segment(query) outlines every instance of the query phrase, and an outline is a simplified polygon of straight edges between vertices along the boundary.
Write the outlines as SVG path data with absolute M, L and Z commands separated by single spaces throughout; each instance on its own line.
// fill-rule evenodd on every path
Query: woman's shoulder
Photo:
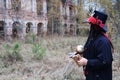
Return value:
M 108 43 L 109 42 L 107 38 L 103 35 L 99 36 L 96 40 L 96 42 L 101 43 Z

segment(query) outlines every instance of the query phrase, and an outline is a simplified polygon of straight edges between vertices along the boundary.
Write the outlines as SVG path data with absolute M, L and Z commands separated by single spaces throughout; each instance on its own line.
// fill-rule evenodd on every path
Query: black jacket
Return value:
M 88 62 L 86 66 L 84 66 L 85 76 L 86 76 L 86 80 L 112 80 L 112 63 L 113 59 L 112 55 L 112 51 L 110 43 L 106 37 L 104 35 L 100 34 L 98 35 L 94 37 L 93 38 L 93 34 L 92 37 L 90 37 L 84 47 L 86 48 L 86 50 L 83 55 L 84 57 L 88 59 Z

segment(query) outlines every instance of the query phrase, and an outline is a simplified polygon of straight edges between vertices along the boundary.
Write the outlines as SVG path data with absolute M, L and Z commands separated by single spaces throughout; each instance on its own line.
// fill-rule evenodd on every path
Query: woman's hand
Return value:
M 79 67 L 83 65 L 79 64 L 78 60 L 79 61 L 84 57 L 80 57 L 82 56 L 78 54 L 73 57 L 72 58 L 76 63 Z
M 79 54 L 76 55 L 71 58 L 75 61 L 79 61 L 80 59 L 79 58 Z
M 81 66 L 83 66 L 87 65 L 88 60 L 86 58 L 82 57 L 81 57 L 79 61 L 78 60 L 78 64 Z

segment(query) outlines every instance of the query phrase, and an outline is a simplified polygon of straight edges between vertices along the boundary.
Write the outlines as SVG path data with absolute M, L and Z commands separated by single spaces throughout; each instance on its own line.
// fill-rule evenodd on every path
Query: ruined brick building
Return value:
M 44 37 L 48 32 L 48 19 L 47 15 L 48 9 L 49 0 L 40 0 L 38 1 L 41 1 L 41 4 L 37 2 L 38 0 L 0 0 L 0 38 L 4 38 L 9 39 L 16 36 L 16 35 L 20 37 L 20 38 L 24 38 L 28 33 L 34 33 L 36 35 L 41 35 L 41 33 Z M 76 29 L 72 27 L 75 25 L 75 20 L 73 18 L 77 12 L 74 12 L 73 8 L 72 10 L 72 4 L 75 4 L 70 1 L 72 0 L 63 0 L 64 2 L 61 1 L 60 7 L 58 8 L 60 12 L 60 17 L 62 25 L 64 25 L 66 29 L 67 28 L 66 32 L 69 32 L 70 30 L 74 31 Z M 39 9 L 39 4 L 41 7 L 40 11 Z M 68 17 L 65 17 L 66 16 Z

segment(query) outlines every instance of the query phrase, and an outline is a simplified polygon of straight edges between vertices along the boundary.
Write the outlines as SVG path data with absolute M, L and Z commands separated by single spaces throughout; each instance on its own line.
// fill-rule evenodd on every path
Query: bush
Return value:
M 12 52 L 13 58 L 17 61 L 22 60 L 22 56 L 20 54 L 20 45 L 21 44 L 17 43 L 12 47 Z
M 9 61 L 12 65 L 13 62 L 20 61 L 22 60 L 22 57 L 20 53 L 20 47 L 19 43 L 15 43 L 12 47 L 10 44 L 5 44 L 4 47 L 5 52 L 3 56 L 2 57 L 2 58 L 5 63 L 5 65 L 9 65 Z
M 39 60 L 43 58 L 43 57 L 46 53 L 46 49 L 40 46 L 41 45 L 36 43 L 33 45 L 32 52 L 34 54 L 34 58 Z

